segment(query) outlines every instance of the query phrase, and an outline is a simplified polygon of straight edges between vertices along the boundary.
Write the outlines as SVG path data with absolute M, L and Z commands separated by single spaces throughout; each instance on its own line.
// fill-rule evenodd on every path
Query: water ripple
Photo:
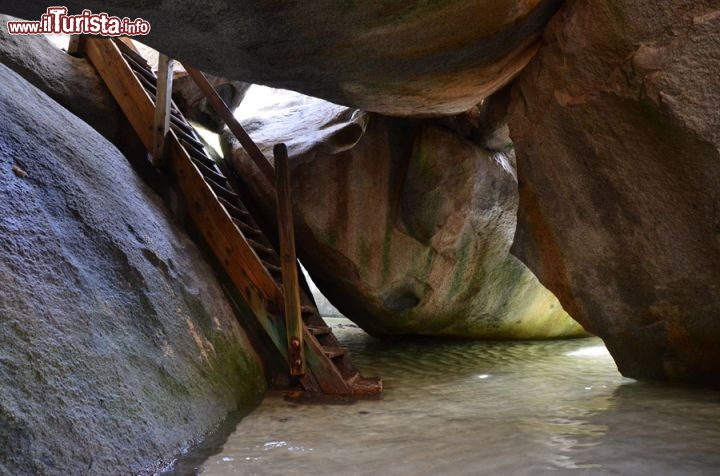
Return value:
M 639 384 L 621 377 L 599 338 L 535 343 L 432 342 L 428 339 L 378 342 L 348 325 L 339 330 L 339 337 L 365 375 L 382 375 L 386 390 L 382 400 L 359 402 L 350 406 L 299 406 L 271 396 L 239 425 L 218 453 L 197 465 L 202 476 L 246 474 L 276 475 L 297 474 L 408 475 L 423 474 L 474 475 L 571 473 L 576 474 L 716 474 L 720 464 L 720 400 L 717 393 L 689 390 L 670 386 Z

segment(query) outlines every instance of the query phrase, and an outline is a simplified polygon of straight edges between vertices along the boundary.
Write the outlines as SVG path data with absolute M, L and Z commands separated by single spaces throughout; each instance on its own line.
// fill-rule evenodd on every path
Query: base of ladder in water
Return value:
M 277 382 L 270 388 L 270 394 L 281 396 L 286 400 L 296 403 L 311 404 L 321 403 L 322 404 L 346 404 L 351 403 L 359 399 L 380 399 L 383 389 L 382 379 L 378 377 L 372 377 L 368 378 L 362 377 L 352 383 L 353 393 L 340 395 L 306 391 L 299 382 L 295 381 L 293 385 L 290 385 L 286 382 Z

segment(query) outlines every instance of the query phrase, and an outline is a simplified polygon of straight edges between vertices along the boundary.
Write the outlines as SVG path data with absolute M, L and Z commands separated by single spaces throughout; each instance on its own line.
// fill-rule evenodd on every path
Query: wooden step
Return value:
M 321 336 L 330 334 L 333 330 L 328 326 L 315 326 L 309 325 L 307 327 L 308 329 L 313 335 L 317 336 Z
M 259 256 L 269 256 L 273 257 L 277 254 L 273 248 L 264 245 L 250 238 L 246 237 L 247 241 Z
M 202 161 L 209 167 L 213 168 L 214 161 L 206 154 L 204 150 L 199 150 L 192 144 L 187 141 L 183 138 L 180 138 L 180 142 L 183 147 L 190 156 L 197 159 Z M 176 134 L 179 132 L 173 129 Z M 181 133 L 177 135 L 181 137 Z
M 135 72 L 136 77 L 140 81 L 144 88 L 154 99 L 157 93 L 156 86 L 147 79 L 144 75 L 139 72 Z
M 218 197 L 218 200 L 228 212 L 231 216 L 240 219 L 246 218 L 250 217 L 249 213 L 245 210 L 239 208 L 221 197 Z
M 192 132 L 192 127 L 184 121 L 184 119 L 180 116 L 171 115 L 171 124 L 189 134 Z
M 261 254 L 260 251 L 267 251 L 267 247 L 266 247 L 257 241 L 254 240 L 250 238 L 246 237 L 246 239 L 248 243 L 256 252 L 259 256 Z
M 343 356 L 347 354 L 347 349 L 343 347 L 326 347 L 322 349 L 324 350 L 323 351 L 326 356 L 331 359 L 337 358 Z
M 191 159 L 194 163 L 200 162 L 206 167 L 212 170 L 218 175 L 221 174 L 217 171 L 217 167 L 214 161 L 204 153 L 199 153 L 195 150 L 191 148 L 185 147 L 182 140 L 180 142 L 186 150 Z
M 349 385 L 352 390 L 352 395 L 355 397 L 378 397 L 383 391 L 383 386 L 382 379 L 378 377 L 360 377 L 354 379 Z
M 123 57 L 126 61 L 130 67 L 132 71 L 142 74 L 145 78 L 153 84 L 157 84 L 157 78 L 153 72 L 145 65 L 142 64 L 132 56 L 123 53 Z
M 195 149 L 199 153 L 205 154 L 204 145 L 198 140 L 189 132 L 182 129 L 182 127 L 178 127 L 175 131 L 179 138 L 185 145 Z
M 274 275 L 278 275 L 281 274 L 282 269 L 278 266 L 268 262 L 264 260 L 262 260 L 263 264 L 270 273 Z
M 233 221 L 243 234 L 246 238 L 263 236 L 262 232 L 258 229 L 253 227 L 242 221 L 238 219 L 233 217 Z
M 209 167 L 201 160 L 191 156 L 191 160 L 193 161 L 205 178 L 209 178 L 216 182 L 220 184 L 228 185 L 227 179 L 223 175 Z
M 115 44 L 122 55 L 126 60 L 130 59 L 134 62 L 140 67 L 149 71 L 152 72 L 152 71 L 147 61 L 137 52 L 133 48 L 126 44 L 122 41 L 114 41 Z
M 304 315 L 312 315 L 319 314 L 317 309 L 315 306 L 307 305 L 307 304 L 301 306 L 301 313 Z
M 208 184 L 218 196 L 224 198 L 232 203 L 238 200 L 239 196 L 232 191 L 225 187 L 208 176 L 206 176 L 205 179 Z

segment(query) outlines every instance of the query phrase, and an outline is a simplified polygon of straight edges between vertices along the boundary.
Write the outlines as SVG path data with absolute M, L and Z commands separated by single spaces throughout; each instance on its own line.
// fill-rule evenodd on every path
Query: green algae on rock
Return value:
M 581 327 L 568 316 L 553 296 L 543 288 L 528 269 L 508 253 L 513 238 L 517 203 L 517 188 L 511 151 L 491 152 L 432 121 L 385 118 L 306 98 L 301 106 L 290 100 L 291 108 L 280 105 L 254 118 L 247 118 L 254 139 L 267 149 L 277 140 L 287 141 L 290 150 L 299 255 L 318 287 L 339 310 L 373 335 L 421 334 L 483 339 L 566 337 L 585 334 Z M 270 189 L 247 161 L 243 152 L 226 133 L 223 147 L 259 205 L 270 203 Z M 343 133 L 352 121 L 363 133 L 354 135 Z M 341 148 L 335 133 L 350 140 Z M 271 220 L 274 211 L 265 207 L 264 215 Z

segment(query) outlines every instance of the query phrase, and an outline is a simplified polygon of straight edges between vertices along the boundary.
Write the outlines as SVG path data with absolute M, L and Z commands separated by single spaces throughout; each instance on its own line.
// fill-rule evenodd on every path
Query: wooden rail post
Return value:
M 289 365 L 291 375 L 305 375 L 305 364 L 303 338 L 303 324 L 301 314 L 301 307 L 296 255 L 291 197 L 291 188 L 288 163 L 288 155 L 286 145 L 281 143 L 276 145 L 273 150 L 275 162 L 275 182 L 277 205 L 277 213 L 284 300 L 285 316 L 287 336 Z
M 163 54 L 159 54 L 158 72 L 157 89 L 153 130 L 152 164 L 157 167 L 162 166 L 164 161 L 165 147 L 166 137 L 169 131 L 171 111 L 173 64 L 174 60 Z
M 80 57 L 84 56 L 85 52 L 86 40 L 87 37 L 83 35 L 72 35 L 69 40 L 67 51 L 68 54 L 76 57 Z

